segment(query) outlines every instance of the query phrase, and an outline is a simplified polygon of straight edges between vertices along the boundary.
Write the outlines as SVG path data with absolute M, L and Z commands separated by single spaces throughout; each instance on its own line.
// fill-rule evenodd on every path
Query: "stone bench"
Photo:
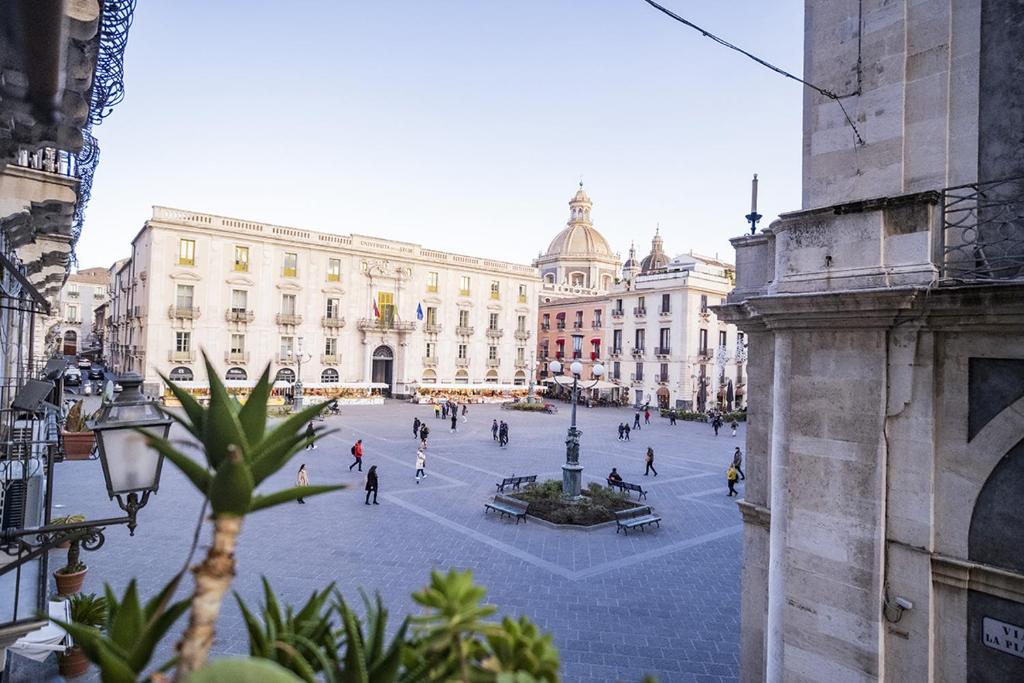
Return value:
M 616 532 L 618 534 L 620 530 L 626 535 L 628 535 L 628 530 L 638 528 L 643 530 L 645 526 L 654 523 L 660 528 L 661 517 L 654 514 L 649 506 L 642 506 L 614 513 L 617 525 Z
M 491 502 L 485 503 L 485 514 L 492 509 L 500 513 L 501 518 L 507 515 L 516 519 L 516 525 L 521 519 L 525 521 L 525 516 L 528 510 L 529 503 L 510 497 L 500 495 L 496 495 Z

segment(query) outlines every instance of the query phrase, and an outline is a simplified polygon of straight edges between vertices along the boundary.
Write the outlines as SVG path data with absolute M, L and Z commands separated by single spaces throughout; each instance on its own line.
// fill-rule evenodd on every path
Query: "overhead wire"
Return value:
M 725 47 L 741 54 L 784 77 L 794 80 L 838 104 L 848 124 L 853 131 L 857 145 L 864 145 L 865 143 L 850 115 L 843 104 L 840 96 L 833 91 L 816 85 L 779 67 L 724 39 L 699 26 L 652 0 L 643 0 L 648 4 L 671 18 L 700 33 L 704 36 Z M 858 90 L 855 94 L 860 94 Z

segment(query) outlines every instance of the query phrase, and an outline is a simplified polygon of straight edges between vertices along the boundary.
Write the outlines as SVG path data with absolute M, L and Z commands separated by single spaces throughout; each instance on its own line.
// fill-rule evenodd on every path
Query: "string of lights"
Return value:
M 826 97 L 836 102 L 839 106 L 854 134 L 857 145 L 865 144 L 854 122 L 843 104 L 841 96 L 830 90 L 820 87 L 773 64 L 708 31 L 652 0 L 643 0 L 648 4 L 671 18 L 700 33 L 704 36 L 729 49 L 736 51 L 763 66 L 787 78 L 794 80 Z

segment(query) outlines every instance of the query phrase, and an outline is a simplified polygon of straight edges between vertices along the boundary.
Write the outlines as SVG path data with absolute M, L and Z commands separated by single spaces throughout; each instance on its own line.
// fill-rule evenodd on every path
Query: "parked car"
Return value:
M 92 362 L 89 358 L 80 357 L 77 362 L 78 369 L 83 369 L 87 370 L 92 367 Z
M 70 367 L 65 370 L 64 375 L 64 382 L 65 386 L 78 386 L 81 384 L 82 378 L 80 370 L 75 367 Z
M 88 372 L 88 378 L 91 380 L 99 380 L 105 378 L 105 372 L 103 368 L 99 366 L 92 366 Z

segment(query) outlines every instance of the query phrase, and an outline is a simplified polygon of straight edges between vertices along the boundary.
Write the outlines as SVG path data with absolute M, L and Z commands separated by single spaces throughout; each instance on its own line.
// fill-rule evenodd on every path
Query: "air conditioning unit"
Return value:
M 0 524 L 3 530 L 35 527 L 42 526 L 43 522 L 45 479 L 41 466 L 34 469 L 32 463 L 8 462 L 0 475 Z M 30 465 L 27 477 L 22 475 L 26 470 L 26 465 Z

